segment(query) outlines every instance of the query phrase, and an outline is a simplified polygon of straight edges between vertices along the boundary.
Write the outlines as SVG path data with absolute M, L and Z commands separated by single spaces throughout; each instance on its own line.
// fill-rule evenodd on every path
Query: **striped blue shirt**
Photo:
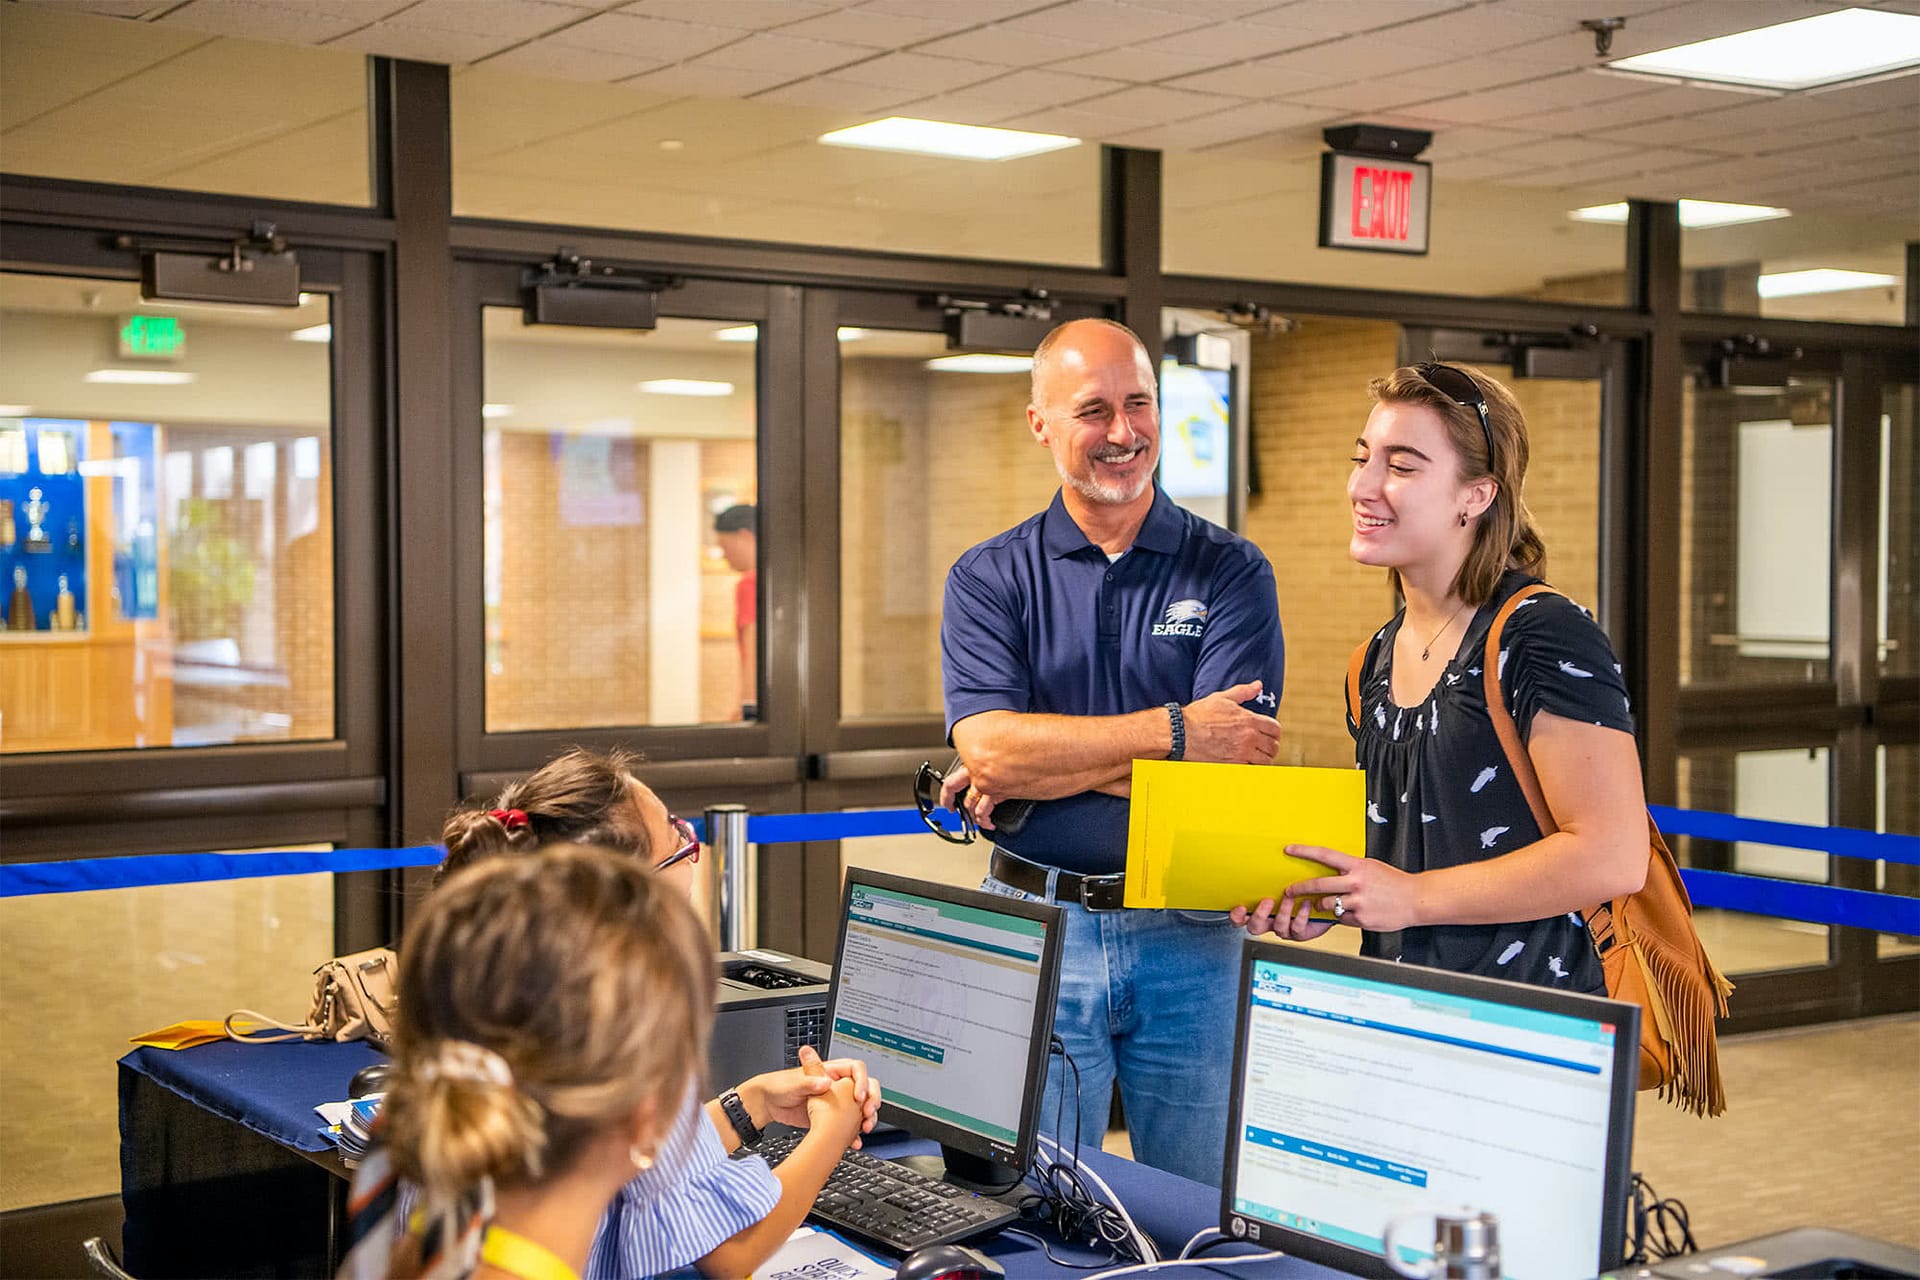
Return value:
M 769 1215 L 780 1199 L 781 1185 L 761 1157 L 728 1158 L 701 1101 L 691 1089 L 671 1131 L 657 1151 L 654 1164 L 622 1187 L 604 1214 L 587 1262 L 584 1280 L 629 1280 L 664 1275 L 685 1267 Z

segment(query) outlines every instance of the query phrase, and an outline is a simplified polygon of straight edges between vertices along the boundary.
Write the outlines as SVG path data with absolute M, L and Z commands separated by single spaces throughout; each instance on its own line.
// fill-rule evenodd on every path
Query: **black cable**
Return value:
M 1082 1172 L 1078 1154 L 1081 1137 L 1081 1080 L 1077 1064 L 1056 1035 L 1048 1048 L 1062 1057 L 1072 1077 L 1074 1101 L 1073 1141 L 1070 1146 L 1063 1142 L 1065 1087 L 1057 1095 L 1054 1122 L 1055 1154 L 1049 1156 L 1037 1147 L 1029 1175 L 1035 1189 L 1017 1205 L 1026 1220 L 1048 1224 L 1063 1241 L 1106 1250 L 1109 1258 L 1096 1264 L 1062 1263 L 1049 1252 L 1048 1257 L 1062 1265 L 1083 1269 L 1146 1261 L 1126 1219 L 1114 1208 L 1097 1199 Z
M 1054 1253 L 1045 1239 L 1037 1234 L 1017 1228 L 1005 1228 L 1001 1234 L 1027 1239 L 1039 1246 L 1051 1264 L 1056 1266 L 1077 1270 L 1098 1270 L 1110 1268 L 1115 1265 L 1111 1257 L 1099 1259 L 1089 1262 L 1074 1262 L 1061 1258 Z
M 1651 1260 L 1659 1260 L 1697 1252 L 1698 1246 L 1691 1233 L 1688 1209 L 1676 1198 L 1662 1198 L 1646 1179 L 1637 1172 L 1632 1175 L 1631 1263 L 1644 1265 Z

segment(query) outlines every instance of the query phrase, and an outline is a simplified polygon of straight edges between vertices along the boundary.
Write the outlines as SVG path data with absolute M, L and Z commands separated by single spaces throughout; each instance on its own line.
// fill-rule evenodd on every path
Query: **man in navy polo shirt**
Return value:
M 1160 444 L 1156 380 L 1147 353 L 1131 330 L 1106 320 L 1080 320 L 1057 327 L 1036 349 L 1028 424 L 1037 442 L 1050 449 L 1064 485 L 1046 511 L 964 553 L 947 576 L 942 630 L 943 679 L 949 736 L 964 765 L 949 777 L 944 803 L 960 802 L 991 832 L 994 804 L 1015 798 L 1039 801 L 1017 834 L 997 833 L 987 890 L 1060 902 L 1067 925 L 1056 1029 L 1078 1069 L 1080 1133 L 1091 1144 L 1103 1136 L 1113 1083 L 1119 1079 L 1136 1159 L 1217 1186 L 1222 1171 L 1240 936 L 1223 914 L 1121 909 L 1132 761 L 1139 758 L 1271 764 L 1277 748 L 1283 649 L 1272 567 L 1254 545 L 1177 507 L 1153 482 Z M 1050 1117 L 1070 1076 L 1057 1061 L 1050 1069 L 1043 1115 Z

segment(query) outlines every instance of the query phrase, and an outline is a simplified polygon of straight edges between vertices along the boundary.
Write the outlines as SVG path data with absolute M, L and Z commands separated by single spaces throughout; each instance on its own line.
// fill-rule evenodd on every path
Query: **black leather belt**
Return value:
M 1075 903 L 1090 911 L 1110 911 L 1122 909 L 1124 905 L 1124 873 L 1100 875 L 1083 875 L 1062 870 L 1058 872 L 1051 901 Z M 1047 881 L 1052 869 L 1020 858 L 996 847 L 991 857 L 989 873 L 994 879 L 1023 892 L 1044 898 L 1048 897 Z

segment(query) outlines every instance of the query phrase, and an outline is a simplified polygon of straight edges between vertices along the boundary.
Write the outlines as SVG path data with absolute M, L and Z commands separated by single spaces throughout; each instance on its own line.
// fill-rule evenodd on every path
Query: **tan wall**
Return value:
M 1353 762 L 1353 746 L 1344 724 L 1344 677 L 1349 654 L 1396 609 L 1383 573 L 1355 565 L 1347 554 L 1350 524 L 1344 490 L 1354 443 L 1371 407 L 1366 384 L 1395 366 L 1401 331 L 1393 322 L 1304 317 L 1292 333 L 1255 337 L 1252 348 L 1252 428 L 1261 492 L 1249 500 L 1246 533 L 1267 553 L 1274 566 L 1287 648 L 1287 676 L 1280 709 L 1283 763 L 1339 767 Z M 1532 462 L 1524 495 L 1548 543 L 1550 581 L 1589 607 L 1597 593 L 1599 394 L 1598 383 L 1512 380 L 1503 369 L 1487 369 L 1512 388 L 1529 422 Z

